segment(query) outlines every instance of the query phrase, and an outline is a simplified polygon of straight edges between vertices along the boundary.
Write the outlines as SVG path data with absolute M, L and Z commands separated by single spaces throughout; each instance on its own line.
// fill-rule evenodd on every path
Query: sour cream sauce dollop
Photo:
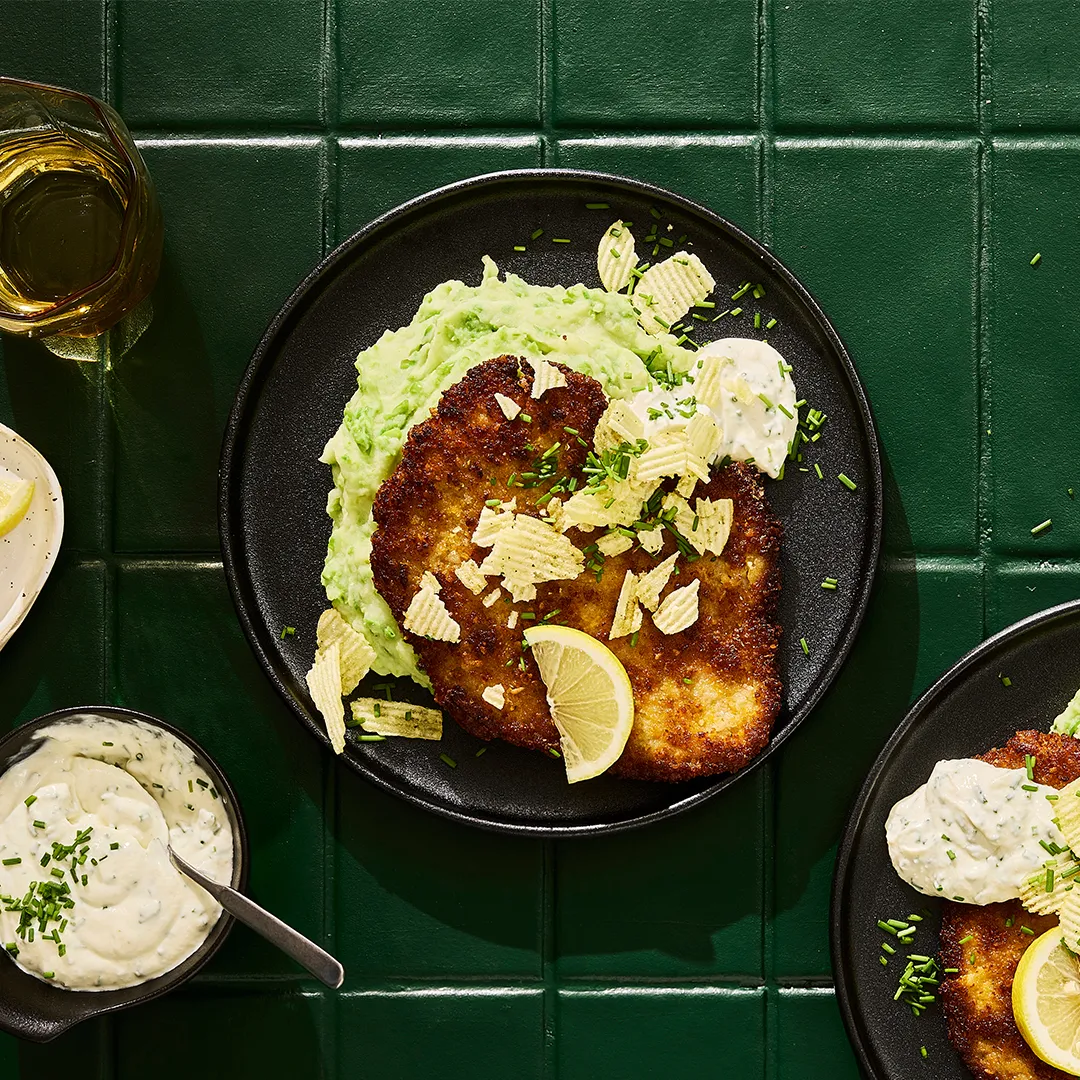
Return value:
M 167 731 L 144 723 L 88 715 L 42 729 L 40 747 L 0 776 L 0 896 L 22 900 L 35 883 L 66 884 L 71 904 L 41 932 L 19 934 L 20 912 L 5 910 L 11 903 L 0 904 L 0 943 L 24 971 L 68 989 L 94 991 L 133 986 L 170 971 L 200 947 L 222 912 L 208 894 L 173 868 L 166 849 L 170 843 L 180 856 L 217 882 L 230 883 L 233 870 L 233 836 L 228 816 L 209 776 L 197 764 L 191 750 Z M 54 843 L 68 849 L 80 834 L 86 837 L 70 856 L 54 859 Z
M 938 761 L 926 783 L 893 806 L 886 823 L 886 837 L 893 866 L 900 877 L 922 893 L 982 906 L 1018 897 L 1025 881 L 1041 872 L 1050 856 L 1041 843 L 1064 850 L 1068 844 L 1053 821 L 1055 788 L 1030 782 L 1024 769 L 1001 769 L 974 758 Z

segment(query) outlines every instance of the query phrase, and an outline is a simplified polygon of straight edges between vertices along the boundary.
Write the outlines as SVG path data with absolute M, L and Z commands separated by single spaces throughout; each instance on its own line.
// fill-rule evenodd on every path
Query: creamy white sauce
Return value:
M 673 388 L 656 387 L 636 392 L 627 402 L 644 426 L 643 436 L 648 440 L 665 431 L 684 428 L 696 413 L 707 414 L 714 419 L 722 435 L 721 447 L 709 464 L 713 464 L 725 457 L 754 464 L 761 471 L 775 478 L 779 475 L 798 426 L 796 388 L 781 354 L 765 342 L 752 339 L 722 339 L 703 346 L 697 357 L 718 356 L 728 361 L 721 376 L 722 395 L 718 409 L 713 409 L 696 400 L 692 378 Z
M 1003 770 L 973 758 L 938 761 L 927 782 L 892 808 L 885 827 L 890 857 L 898 875 L 922 893 L 979 905 L 1017 898 L 1026 879 L 1040 873 L 1052 855 L 1040 842 L 1063 849 L 1068 845 L 1053 820 L 1055 788 L 1030 782 L 1024 769 Z
M 199 948 L 222 913 L 218 904 L 170 865 L 167 846 L 217 882 L 230 883 L 233 870 L 233 835 L 225 808 L 208 775 L 196 763 L 190 749 L 166 731 L 137 721 L 119 721 L 90 715 L 43 729 L 39 748 L 0 776 L 0 896 L 21 900 L 35 882 L 68 885 L 73 906 L 61 912 L 68 925 L 51 919 L 44 939 L 36 923 L 33 942 L 18 933 L 20 913 L 0 904 L 0 944 L 17 946 L 16 963 L 29 973 L 72 990 L 103 990 L 136 985 L 171 970 Z M 72 857 L 53 860 L 53 843 L 68 846 L 85 830 L 92 830 L 73 856 L 82 860 L 71 875 Z M 57 929 L 65 955 L 50 935 Z

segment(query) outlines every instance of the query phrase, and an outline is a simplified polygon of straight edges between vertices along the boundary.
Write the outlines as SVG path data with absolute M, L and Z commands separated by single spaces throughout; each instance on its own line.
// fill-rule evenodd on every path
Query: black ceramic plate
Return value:
M 1018 730 L 1046 730 L 1080 686 L 1080 601 L 1074 601 L 1025 619 L 984 642 L 950 669 L 914 706 L 876 760 L 855 806 L 841 842 L 833 891 L 831 921 L 832 959 L 840 1005 L 850 1037 L 865 1073 L 876 1080 L 907 1080 L 916 1074 L 939 1080 L 971 1077 L 948 1042 L 940 1010 L 930 1010 L 918 1020 L 892 1000 L 899 972 L 879 964 L 881 933 L 875 921 L 928 909 L 931 915 L 920 928 L 910 952 L 936 953 L 941 902 L 921 894 L 902 882 L 892 869 L 883 832 L 892 805 L 926 781 L 937 760 L 975 756 L 1006 741 Z M 925 1062 L 918 1053 L 923 1045 L 929 1053 Z M 1012 686 L 1003 686 L 1002 675 L 1009 676 Z
M 85 1020 L 156 999 L 195 975 L 221 947 L 235 920 L 224 912 L 202 945 L 191 956 L 166 974 L 137 986 L 101 992 L 69 991 L 42 981 L 22 971 L 10 959 L 0 956 L 0 1030 L 36 1042 L 47 1042 Z M 235 841 L 232 886 L 243 891 L 247 884 L 249 848 L 246 831 L 234 791 L 219 767 L 189 735 L 152 716 L 113 706 L 88 706 L 57 711 L 20 726 L 0 740 L 0 774 L 38 748 L 35 733 L 42 728 L 90 714 L 122 721 L 137 720 L 169 732 L 193 751 L 197 762 L 212 780 L 228 813 Z
M 768 484 L 768 496 L 786 526 L 780 616 L 785 632 L 781 653 L 784 704 L 769 749 L 775 749 L 805 717 L 841 667 L 864 612 L 879 550 L 882 504 L 879 454 L 868 403 L 842 343 L 810 295 L 768 251 L 722 218 L 674 194 L 629 179 L 567 170 L 539 170 L 481 176 L 425 195 L 380 218 L 339 247 L 303 282 L 268 328 L 243 378 L 225 436 L 220 491 L 220 520 L 226 571 L 243 626 L 267 674 L 300 719 L 325 742 L 324 728 L 308 697 L 303 677 L 313 656 L 315 624 L 327 602 L 319 581 L 331 524 L 324 511 L 331 474 L 317 460 L 357 383 L 353 359 L 387 329 L 408 324 L 428 290 L 451 277 L 478 284 L 483 254 L 536 285 L 584 283 L 599 287 L 595 254 L 602 231 L 618 216 L 645 225 L 656 207 L 674 239 L 685 233 L 718 282 L 717 295 L 724 298 L 746 279 L 765 284 L 764 310 L 779 320 L 769 339 L 792 364 L 800 394 L 829 415 L 824 436 L 814 449 L 825 479 L 790 468 L 784 482 Z M 348 745 L 347 763 L 380 786 L 446 816 L 507 832 L 560 835 L 606 831 L 640 824 L 689 807 L 729 786 L 737 775 L 667 786 L 603 778 L 568 788 L 560 762 L 496 742 L 479 761 L 473 757 L 480 743 L 448 722 L 442 745 L 401 740 Z M 751 336 L 750 315 L 709 325 L 711 336 Z M 819 583 L 830 574 L 843 583 L 838 592 L 825 593 Z M 852 493 L 836 479 L 841 470 L 859 483 Z M 405 680 L 402 696 L 423 701 Z M 587 210 L 590 202 L 609 202 L 611 210 Z M 285 625 L 297 627 L 297 636 L 280 639 Z M 442 752 L 460 764 L 453 770 L 439 758 Z M 571 244 L 552 244 L 551 236 L 571 238 Z M 537 227 L 545 237 L 529 241 Z

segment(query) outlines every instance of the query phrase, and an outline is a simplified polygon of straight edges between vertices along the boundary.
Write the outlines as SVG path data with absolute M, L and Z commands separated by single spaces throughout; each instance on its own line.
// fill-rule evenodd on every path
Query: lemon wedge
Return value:
M 574 783 L 596 777 L 608 769 L 620 756 L 633 726 L 634 710 L 632 687 L 625 670 L 615 655 L 599 640 L 574 628 L 556 625 L 545 625 L 526 628 L 524 634 L 545 685 L 552 718 L 558 729 L 568 783 Z
M 12 531 L 24 518 L 31 504 L 35 489 L 35 481 L 24 479 L 5 469 L 0 468 L 0 538 Z
M 1060 927 L 1055 927 L 1038 938 L 1029 946 L 1018 964 L 1012 987 L 1012 1006 L 1017 1027 L 1034 1053 L 1045 1062 L 1069 1074 L 1080 1076 L 1080 959 L 1064 945 Z

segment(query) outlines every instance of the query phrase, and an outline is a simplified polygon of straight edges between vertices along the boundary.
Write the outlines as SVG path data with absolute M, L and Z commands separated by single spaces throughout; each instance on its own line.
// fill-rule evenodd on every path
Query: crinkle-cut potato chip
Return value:
M 442 737 L 443 717 L 439 710 L 403 702 L 366 698 L 353 700 L 351 707 L 354 722 L 359 723 L 364 731 L 375 734 L 439 741 Z
M 430 582 L 425 582 L 411 600 L 402 624 L 403 628 L 419 636 L 452 643 L 460 642 L 460 625 L 450 615 L 444 603 L 431 586 Z
M 349 695 L 370 669 L 377 655 L 364 634 L 356 629 L 333 607 L 321 613 L 317 627 L 317 649 L 320 653 L 336 643 L 340 648 L 341 695 Z
M 1056 819 L 1060 830 L 1069 846 L 1075 850 L 1080 852 L 1080 778 L 1062 788 L 1054 805 Z
M 709 482 L 708 462 L 691 449 L 686 429 L 674 429 L 661 432 L 650 441 L 648 449 L 634 462 L 633 478 L 640 483 L 655 483 L 666 476 L 694 476 L 703 482 Z
M 1080 953 L 1080 889 L 1074 889 L 1068 892 L 1059 912 L 1059 918 L 1064 944 L 1075 953 Z
M 639 280 L 634 292 L 635 304 L 641 311 L 639 322 L 648 333 L 665 332 L 694 306 L 706 298 L 716 285 L 708 270 L 695 254 L 679 251 L 669 258 L 648 268 Z
M 612 399 L 599 420 L 594 431 L 593 442 L 597 454 L 616 449 L 624 443 L 635 444 L 644 434 L 644 422 L 623 399 Z
M 514 420 L 521 411 L 521 406 L 511 398 L 497 391 L 494 395 L 496 402 L 507 420 Z
M 501 587 L 496 587 L 483 598 L 482 602 L 485 607 L 489 608 L 497 602 L 502 593 Z
M 323 718 L 330 741 L 335 753 L 342 754 L 345 747 L 345 725 L 341 686 L 340 645 L 336 641 L 327 648 L 318 652 L 311 668 L 306 675 L 306 682 L 315 706 Z
M 539 399 L 547 390 L 567 386 L 567 380 L 565 374 L 553 365 L 541 359 L 529 358 L 528 362 L 533 367 L 534 377 L 530 396 L 534 399 Z
M 608 637 L 610 641 L 628 635 L 640 629 L 643 617 L 636 597 L 636 576 L 632 570 L 626 570 Z
M 519 616 L 518 611 L 515 609 L 511 611 L 506 624 L 508 629 L 514 629 L 517 625 Z
M 502 575 L 504 587 L 510 592 L 514 602 L 536 598 L 535 585 L 542 582 L 576 579 L 584 569 L 584 557 L 579 549 L 567 538 L 555 530 L 549 523 L 525 514 L 517 514 L 510 527 L 499 533 L 490 552 L 480 567 L 481 572 L 490 575 Z
M 735 362 L 732 359 L 715 354 L 711 354 L 698 359 L 698 367 L 694 372 L 693 387 L 695 397 L 698 403 L 719 414 L 721 407 L 721 396 L 723 392 L 721 376 L 724 369 Z
M 687 441 L 691 452 L 701 458 L 708 464 L 713 462 L 718 456 L 723 443 L 722 433 L 714 418 L 707 413 L 697 412 L 690 420 L 686 428 Z
M 481 695 L 483 700 L 497 709 L 502 710 L 505 704 L 505 688 L 503 684 L 494 684 L 484 688 Z
M 599 243 L 597 257 L 597 266 L 600 279 L 607 292 L 618 292 L 625 288 L 631 279 L 631 272 L 636 264 L 636 254 L 634 237 L 621 219 L 612 224 L 605 232 Z
M 683 631 L 697 621 L 699 613 L 699 593 L 700 579 L 695 579 L 691 584 L 674 590 L 664 599 L 653 615 L 654 626 L 663 633 L 669 635 Z
M 597 548 L 605 558 L 617 556 L 629 550 L 633 545 L 633 540 L 622 533 L 616 532 L 607 533 L 597 541 Z
M 1065 851 L 1049 861 L 1053 870 L 1053 889 L 1048 893 L 1046 889 L 1047 877 L 1045 869 L 1024 882 L 1021 888 L 1020 899 L 1025 909 L 1034 914 L 1044 915 L 1060 913 L 1069 895 L 1076 890 L 1074 887 L 1076 874 L 1080 872 L 1080 863 L 1076 860 L 1071 851 Z
M 463 562 L 455 571 L 455 575 L 467 589 L 475 595 L 479 595 L 488 586 L 485 576 L 480 573 L 479 567 L 472 558 Z
M 655 612 L 660 602 L 660 597 L 663 590 L 667 585 L 674 570 L 678 552 L 669 556 L 652 569 L 638 578 L 636 586 L 636 598 L 651 612 Z
M 549 500 L 545 505 L 542 512 L 545 512 L 547 519 L 553 527 L 560 533 L 565 532 L 569 525 L 566 520 L 566 517 L 562 500 L 556 497 Z
M 437 594 L 441 592 L 441 584 L 435 574 L 430 571 L 424 571 L 421 577 L 420 584 L 421 588 L 427 587 L 432 591 Z
M 657 526 L 650 530 L 644 530 L 638 533 L 637 538 L 639 543 L 644 550 L 650 554 L 656 555 L 661 551 L 664 541 L 664 531 L 662 526 Z
M 516 497 L 508 504 L 504 503 L 497 509 L 485 506 L 481 511 L 477 526 L 471 538 L 472 544 L 483 547 L 491 547 L 500 533 L 512 526 L 516 507 Z
M 615 480 L 608 478 L 605 487 L 597 491 L 578 491 L 567 500 L 563 508 L 568 527 L 629 525 L 639 518 L 642 506 L 658 485 L 654 483 L 642 483 L 632 480 Z
M 691 525 L 691 533 L 686 537 L 700 554 L 710 554 L 718 556 L 722 554 L 729 538 L 733 522 L 734 501 L 730 499 L 713 500 L 706 498 L 697 498 L 695 506 L 698 523 L 696 530 Z

